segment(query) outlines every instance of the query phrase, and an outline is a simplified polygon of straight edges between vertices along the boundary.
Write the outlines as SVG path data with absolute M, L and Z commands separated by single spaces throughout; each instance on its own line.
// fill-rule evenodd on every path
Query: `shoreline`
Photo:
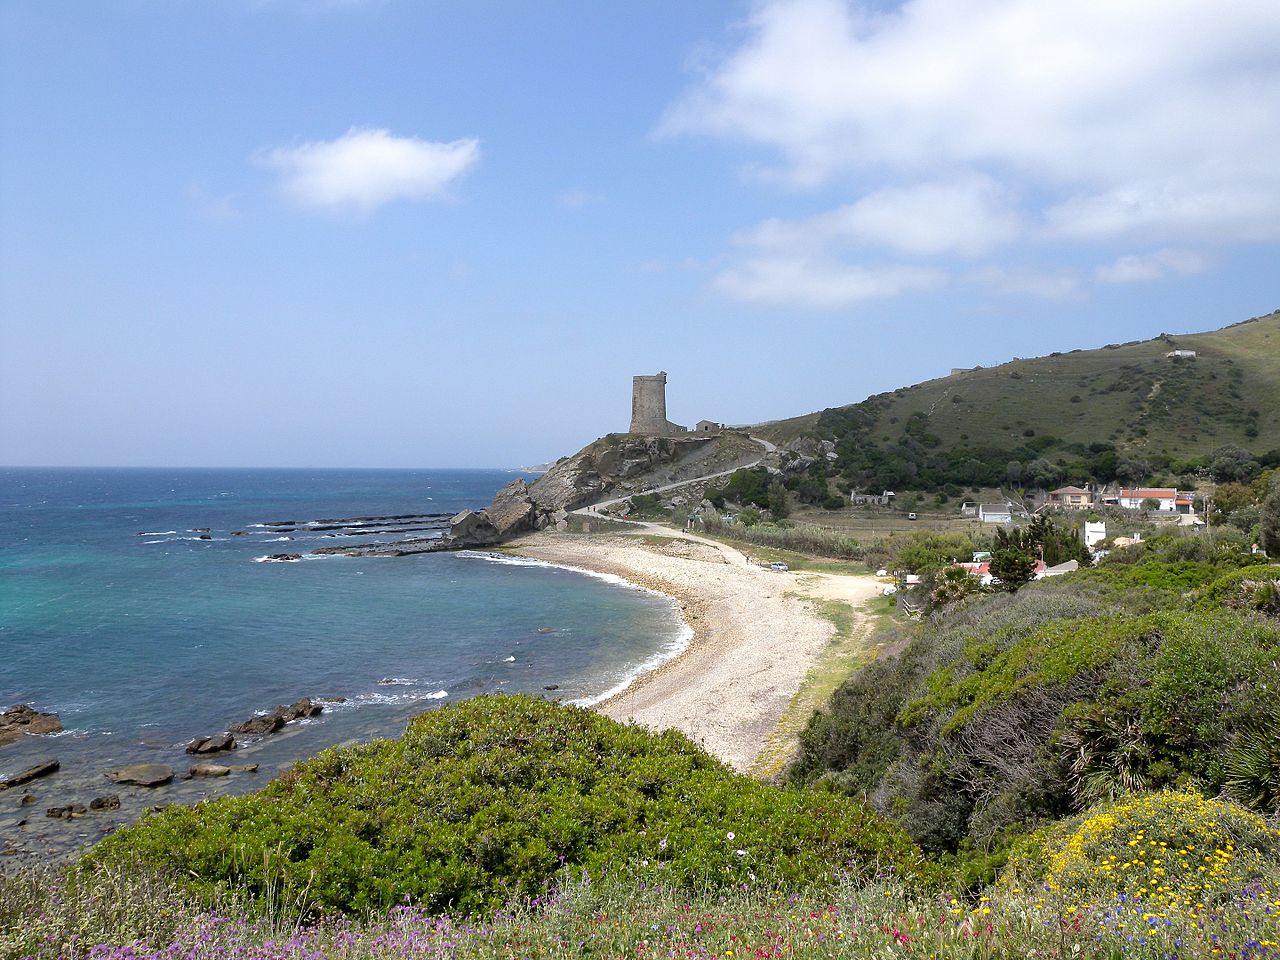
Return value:
M 735 550 L 712 541 L 659 534 L 663 542 L 627 534 L 609 535 L 554 534 L 542 532 L 509 543 L 505 553 L 613 576 L 669 596 L 678 604 L 682 619 L 694 634 L 682 651 L 637 677 L 622 690 L 591 707 L 612 719 L 640 724 L 654 730 L 678 729 L 739 772 L 747 772 L 772 740 L 784 714 L 835 637 L 835 626 L 817 611 L 815 601 L 831 596 L 824 576 L 775 572 L 750 564 Z M 869 597 L 875 589 L 873 579 L 854 585 Z M 841 577 L 842 581 L 862 581 L 855 577 Z M 837 593 L 850 594 L 848 584 Z

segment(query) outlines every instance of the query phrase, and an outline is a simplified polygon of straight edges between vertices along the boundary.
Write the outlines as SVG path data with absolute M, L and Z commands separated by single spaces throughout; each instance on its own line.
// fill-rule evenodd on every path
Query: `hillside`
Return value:
M 842 442 L 840 470 L 853 482 L 907 485 L 933 467 L 932 487 L 943 474 L 960 484 L 1000 481 L 971 466 L 966 476 L 961 464 L 1046 460 L 1059 466 L 1064 477 L 1099 474 L 1089 458 L 1106 460 L 1110 465 L 1128 460 L 1173 473 L 1226 444 L 1241 447 L 1257 457 L 1280 448 L 1280 311 L 1212 332 L 1155 338 L 972 369 L 868 398 L 860 403 L 754 427 L 752 433 L 783 443 L 808 434 Z M 1195 351 L 1195 358 L 1167 357 L 1173 350 Z M 905 469 L 884 468 L 896 458 L 906 460 Z

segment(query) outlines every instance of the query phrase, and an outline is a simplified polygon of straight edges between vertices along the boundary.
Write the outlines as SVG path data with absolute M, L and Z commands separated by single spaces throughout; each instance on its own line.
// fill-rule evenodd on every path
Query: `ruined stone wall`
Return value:
M 633 377 L 633 393 L 631 422 L 629 432 L 633 434 L 661 436 L 670 433 L 671 426 L 667 420 L 665 394 L 667 376 L 665 372 L 661 372 L 656 375 Z

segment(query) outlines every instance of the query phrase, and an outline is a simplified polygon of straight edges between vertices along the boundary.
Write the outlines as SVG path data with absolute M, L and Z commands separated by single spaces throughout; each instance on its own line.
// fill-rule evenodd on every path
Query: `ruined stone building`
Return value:
M 666 389 L 667 375 L 664 371 L 654 375 L 641 375 L 633 377 L 632 415 L 629 433 L 633 434 L 653 436 L 670 436 L 689 432 L 686 427 L 670 422 L 666 415 Z

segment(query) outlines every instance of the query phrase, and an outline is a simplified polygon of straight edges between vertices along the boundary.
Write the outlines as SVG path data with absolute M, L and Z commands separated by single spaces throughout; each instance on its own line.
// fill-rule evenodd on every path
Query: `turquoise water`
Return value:
M 525 691 L 589 703 L 680 643 L 681 626 L 673 603 L 657 594 L 564 569 L 477 553 L 391 558 L 324 557 L 284 563 L 254 562 L 265 555 L 410 535 L 313 529 L 330 523 L 271 528 L 255 524 L 411 514 L 445 514 L 483 505 L 513 474 L 500 471 L 0 470 L 0 705 L 22 702 L 59 713 L 68 733 L 0 748 L 0 776 L 49 755 L 62 761 L 63 771 L 31 787 L 40 799 L 23 817 L 0 807 L 0 839 L 26 851 L 91 838 L 113 822 L 107 814 L 63 824 L 43 817 L 45 803 L 84 802 L 107 791 L 121 795 L 123 820 L 144 804 L 250 789 L 284 766 L 337 742 L 400 733 L 410 715 L 480 692 Z M 143 760 L 186 768 L 185 743 L 300 696 L 346 698 L 315 719 L 237 751 L 230 763 L 260 762 L 260 775 L 176 784 L 158 791 L 111 787 L 101 777 L 106 768 Z

